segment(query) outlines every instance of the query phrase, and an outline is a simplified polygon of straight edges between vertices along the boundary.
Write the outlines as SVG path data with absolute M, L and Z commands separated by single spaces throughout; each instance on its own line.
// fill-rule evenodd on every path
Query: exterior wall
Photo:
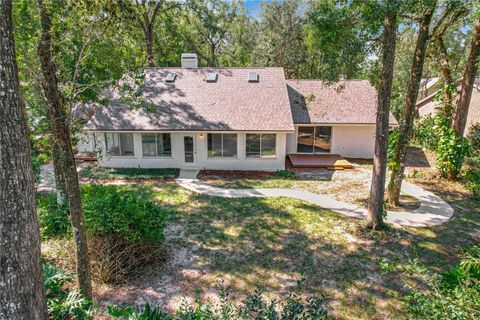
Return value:
M 201 169 L 216 170 L 242 170 L 265 171 L 275 171 L 285 169 L 286 143 L 286 133 L 282 133 L 276 132 L 276 157 L 272 158 L 254 159 L 245 157 L 245 133 L 241 132 L 237 132 L 237 157 L 233 158 L 208 158 L 207 153 L 207 132 L 171 132 L 171 139 L 172 153 L 171 157 L 163 157 L 151 158 L 142 156 L 142 146 L 141 133 L 136 131 L 133 135 L 135 156 L 127 157 L 110 157 L 106 155 L 105 142 L 105 136 L 103 132 L 96 133 L 97 139 L 97 148 L 99 151 L 99 165 L 106 167 L 164 168 L 185 168 L 189 167 Z M 188 135 L 193 136 L 194 140 L 195 161 L 193 164 L 184 162 L 184 149 L 183 137 Z M 234 132 L 223 132 L 226 133 L 236 133 Z M 222 133 L 220 132 L 211 132 L 214 133 Z
M 373 158 L 375 142 L 375 125 L 336 125 L 332 126 L 332 139 L 331 154 L 338 154 L 344 157 L 369 159 Z M 287 133 L 287 153 L 290 154 L 297 153 L 297 140 L 298 126 L 297 124 L 295 133 Z
M 466 130 L 465 131 L 465 136 L 467 136 L 469 132 L 469 128 L 476 123 L 480 123 L 480 91 L 475 87 L 473 90 L 467 118 Z M 422 118 L 431 114 L 434 115 L 435 110 L 438 106 L 433 101 L 429 101 L 429 102 L 421 106 L 418 111 L 420 118 Z

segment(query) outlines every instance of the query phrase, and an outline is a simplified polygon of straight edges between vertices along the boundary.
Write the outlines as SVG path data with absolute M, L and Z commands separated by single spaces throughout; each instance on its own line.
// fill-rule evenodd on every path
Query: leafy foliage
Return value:
M 168 169 L 155 169 L 133 168 L 108 168 L 96 167 L 90 166 L 80 172 L 80 176 L 84 178 L 107 180 L 121 179 L 124 180 L 131 180 L 162 179 L 172 179 L 178 176 L 179 170 L 167 168 Z
M 480 197 L 480 157 L 473 157 L 466 160 L 466 169 L 463 175 L 463 179 L 465 182 L 467 187 L 472 193 L 476 198 Z
M 476 123 L 470 127 L 470 132 L 469 130 L 468 138 L 470 142 L 473 156 L 478 157 L 480 157 L 480 123 Z
M 267 302 L 260 291 L 256 291 L 248 296 L 247 298 L 237 305 L 229 297 L 229 290 L 221 285 L 219 291 L 220 302 L 216 305 L 209 301 L 204 303 L 198 298 L 193 306 L 184 301 L 178 310 L 170 314 L 163 310 L 158 306 L 152 308 L 148 303 L 144 308 L 135 308 L 128 305 L 123 307 L 111 306 L 108 308 L 108 312 L 112 317 L 128 320 L 140 320 L 147 319 L 158 320 L 191 319 L 214 320 L 229 319 L 233 320 L 238 319 L 285 319 L 326 319 L 328 315 L 324 299 L 318 298 L 310 298 L 305 301 L 301 299 L 295 294 L 291 294 L 286 300 L 279 302 L 275 300 Z
M 277 175 L 282 178 L 287 179 L 292 179 L 290 180 L 296 179 L 297 175 L 296 172 L 288 170 L 281 170 L 277 172 Z
M 480 249 L 478 245 L 466 250 L 460 263 L 452 267 L 440 274 L 429 271 L 425 266 L 420 263 L 418 259 L 411 260 L 410 264 L 405 266 L 382 260 L 380 266 L 386 272 L 400 272 L 415 275 L 422 281 L 423 285 L 419 286 L 417 284 L 405 283 L 411 292 L 402 300 L 409 319 L 444 319 L 459 320 L 476 319 L 480 317 Z
M 126 186 L 107 186 L 91 184 L 82 186 L 84 217 L 84 223 L 88 237 L 92 260 L 92 270 L 95 276 L 105 282 L 116 282 L 135 272 L 140 268 L 157 259 L 162 257 L 164 236 L 163 232 L 167 216 L 166 210 L 153 202 L 134 188 Z M 47 237 L 67 236 L 71 232 L 67 207 L 58 207 L 54 195 L 39 196 L 37 208 L 40 220 L 42 236 Z
M 423 148 L 430 150 L 435 151 L 438 145 L 439 138 L 436 134 L 434 129 L 435 123 L 435 117 L 431 116 L 426 117 L 417 121 L 415 126 L 414 133 L 414 142 Z
M 437 163 L 436 161 L 437 168 L 443 177 L 457 177 L 460 173 L 465 159 L 470 153 L 470 146 L 468 140 L 460 136 L 454 131 L 449 122 L 449 118 L 444 115 L 443 112 L 438 112 L 436 116 L 434 130 L 439 139 L 436 151 L 437 151 Z
M 47 262 L 43 267 L 43 272 L 45 284 L 48 311 L 50 318 L 55 320 L 72 319 L 92 319 L 96 311 L 92 302 L 85 298 L 77 289 L 73 290 L 68 289 L 67 285 L 73 283 L 73 276 L 65 273 L 52 264 Z

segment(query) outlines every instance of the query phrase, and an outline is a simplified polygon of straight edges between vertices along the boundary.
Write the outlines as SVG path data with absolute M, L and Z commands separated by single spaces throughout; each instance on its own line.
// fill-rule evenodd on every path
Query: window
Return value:
M 144 157 L 152 157 L 167 156 L 171 156 L 171 135 L 168 133 L 142 133 L 142 153 Z
M 133 133 L 105 133 L 106 148 L 106 152 L 108 156 L 134 156 L 135 154 L 134 152 Z
M 276 153 L 276 134 L 246 134 L 246 158 L 270 158 L 275 157 Z
M 318 126 L 314 127 L 299 127 L 298 131 L 297 152 L 304 153 L 326 153 L 330 152 L 331 146 L 332 128 L 328 126 Z
M 235 157 L 237 154 L 237 134 L 208 134 L 208 157 Z

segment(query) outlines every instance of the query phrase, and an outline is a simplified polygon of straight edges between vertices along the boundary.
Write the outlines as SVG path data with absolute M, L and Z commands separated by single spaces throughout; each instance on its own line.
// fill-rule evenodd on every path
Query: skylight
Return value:
M 216 82 L 217 80 L 218 74 L 213 72 L 209 72 L 208 74 L 207 72 L 206 81 L 209 82 Z
M 257 73 L 251 72 L 248 75 L 248 82 L 259 82 L 259 75 Z
M 168 73 L 166 76 L 165 81 L 168 82 L 174 82 L 176 77 L 176 74 L 174 73 Z

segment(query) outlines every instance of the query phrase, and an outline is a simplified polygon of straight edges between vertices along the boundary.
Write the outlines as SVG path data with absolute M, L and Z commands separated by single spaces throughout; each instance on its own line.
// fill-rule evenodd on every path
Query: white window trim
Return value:
M 245 159 L 250 160 L 260 160 L 258 159 L 265 160 L 273 160 L 277 159 L 277 134 L 275 133 L 246 133 L 245 136 Z M 260 156 L 258 157 L 247 156 L 247 135 L 250 134 L 260 135 Z M 271 134 L 275 135 L 275 154 L 272 156 L 262 156 L 262 137 L 264 134 L 271 135 Z
M 104 132 L 105 146 L 105 156 L 111 158 L 119 158 L 132 159 L 136 158 L 135 140 L 135 136 L 134 133 L 128 132 Z M 122 155 L 122 146 L 120 137 L 119 135 L 121 134 L 132 134 L 132 139 L 133 145 L 132 143 L 133 149 L 133 155 L 131 156 Z M 121 155 L 115 156 L 117 155 L 109 155 L 108 152 L 108 145 L 107 134 L 111 134 L 115 136 L 116 135 L 117 137 L 120 154 Z
M 151 134 L 153 133 L 143 132 L 140 135 L 141 144 L 142 146 L 142 151 L 141 158 L 144 159 L 171 159 L 172 157 L 172 151 L 171 149 L 170 151 L 170 155 L 158 155 L 158 149 L 157 136 L 161 134 L 161 135 L 165 134 L 169 134 L 170 136 L 170 142 L 172 138 L 170 133 L 162 133 L 164 132 L 158 133 L 154 132 L 153 134 L 155 135 L 155 143 L 156 155 L 154 156 L 147 156 L 143 155 L 143 134 Z M 162 147 L 163 145 L 163 140 L 162 142 Z M 172 149 L 172 145 L 171 148 Z
M 207 145 L 207 159 L 215 159 L 219 160 L 223 159 L 227 160 L 238 159 L 238 133 L 207 133 L 207 137 L 206 141 Z M 234 156 L 223 156 L 224 152 L 223 138 L 225 134 L 235 135 L 236 137 L 236 155 Z M 208 139 L 208 135 L 221 135 L 221 151 L 222 155 L 220 156 L 210 156 L 209 153 Z

